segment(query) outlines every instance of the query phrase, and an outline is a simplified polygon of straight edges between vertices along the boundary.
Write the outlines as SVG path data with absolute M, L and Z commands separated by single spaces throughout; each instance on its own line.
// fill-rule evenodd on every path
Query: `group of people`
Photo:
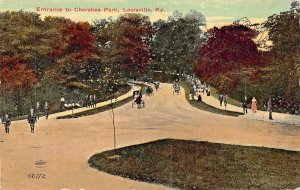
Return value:
M 179 84 L 175 81 L 172 85 L 171 88 L 173 88 L 173 96 L 176 92 L 177 96 L 180 92 L 180 88 Z
M 198 101 L 202 101 L 202 98 L 201 93 L 206 95 L 209 96 L 211 95 L 211 91 L 210 86 L 209 84 L 205 83 L 202 84 L 200 80 L 193 76 L 186 75 L 186 80 L 190 83 L 191 87 L 190 92 L 191 90 L 191 97 L 193 100 L 194 96 L 196 96 L 198 97 Z
M 158 88 L 159 90 L 160 84 L 157 80 L 155 83 L 154 81 L 154 86 L 157 92 Z
M 61 111 L 65 109 L 65 108 L 70 109 L 72 109 L 84 106 L 88 108 L 96 108 L 97 100 L 95 93 L 94 95 L 86 95 L 86 96 L 83 101 L 82 99 L 80 102 L 80 100 L 76 101 L 75 100 L 66 102 L 65 98 L 63 96 L 61 99 L 61 103 L 60 107 Z
M 37 119 L 39 119 L 40 111 L 41 111 L 41 107 L 40 102 L 36 102 L 35 112 L 36 114 Z M 45 102 L 44 105 L 44 110 L 45 118 L 48 119 L 49 113 L 49 109 L 48 102 Z
M 225 95 L 217 93 L 219 102 L 220 102 L 220 104 L 221 108 L 224 102 L 225 109 L 225 111 L 227 106 L 228 100 L 228 95 L 227 94 Z
M 257 101 L 255 97 L 253 97 L 251 103 L 251 107 L 250 107 L 253 113 L 256 113 L 257 111 Z M 243 109 L 243 113 L 246 114 L 248 113 L 248 107 L 247 98 L 246 96 L 242 104 Z
M 146 95 L 151 96 L 149 95 L 154 95 L 153 88 L 150 86 L 145 86 L 145 89 Z
M 27 117 L 27 121 L 28 121 L 31 131 L 31 133 L 34 133 L 34 130 L 35 124 L 39 118 L 39 110 L 37 108 L 39 108 L 39 103 L 37 103 L 36 107 L 36 109 L 31 108 Z M 5 133 L 9 133 L 10 131 L 11 119 L 8 114 L 4 114 L 4 116 L 0 120 L 1 124 L 3 124 L 5 129 Z M 45 102 L 45 118 L 48 119 L 48 104 L 49 103 Z
M 94 95 L 87 95 L 85 98 L 85 107 L 89 107 L 96 108 L 97 100 L 95 93 Z
M 201 83 L 201 81 L 194 76 L 188 75 L 187 74 L 186 79 L 191 85 L 191 95 L 192 99 L 196 94 L 198 97 L 198 101 L 202 101 L 202 97 L 201 97 L 200 93 L 201 91 L 204 95 L 206 93 L 207 96 L 210 96 L 210 85 L 204 82 L 205 83 Z M 228 98 L 227 94 L 221 94 L 217 93 L 220 106 L 223 106 L 223 103 L 225 107 L 225 111 L 228 103 Z M 253 113 L 256 113 L 257 111 L 257 99 L 254 97 L 253 96 L 250 107 Z M 243 110 L 244 114 L 248 113 L 248 104 L 246 96 L 245 99 L 242 103 Z M 271 100 L 270 98 L 267 104 L 269 113 L 270 113 L 272 109 L 272 105 Z M 270 115 L 270 119 L 272 118 L 271 113 Z

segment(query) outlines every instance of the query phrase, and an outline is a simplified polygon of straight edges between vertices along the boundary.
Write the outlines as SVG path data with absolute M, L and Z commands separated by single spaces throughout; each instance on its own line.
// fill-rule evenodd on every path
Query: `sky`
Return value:
M 207 27 L 210 28 L 214 26 L 221 26 L 230 24 L 234 21 L 247 16 L 253 23 L 262 22 L 267 19 L 269 15 L 277 14 L 284 11 L 289 10 L 292 0 L 0 0 L 0 11 L 18 11 L 20 10 L 36 12 L 37 7 L 46 8 L 62 8 L 64 12 L 39 12 L 42 18 L 48 15 L 57 16 L 63 16 L 75 21 L 90 21 L 97 19 L 107 18 L 111 15 L 114 19 L 119 15 L 124 13 L 122 12 L 123 8 L 148 8 L 154 11 L 150 13 L 141 13 L 150 17 L 151 21 L 155 21 L 159 19 L 167 19 L 176 9 L 184 14 L 190 10 L 195 10 L 201 12 L 206 17 L 207 23 Z M 99 8 L 103 10 L 97 13 L 85 12 L 75 12 L 74 8 Z M 103 8 L 115 8 L 120 10 L 120 12 L 104 12 Z M 165 10 L 162 12 L 155 12 L 156 8 L 159 8 Z M 72 12 L 66 12 L 64 8 L 71 8 Z

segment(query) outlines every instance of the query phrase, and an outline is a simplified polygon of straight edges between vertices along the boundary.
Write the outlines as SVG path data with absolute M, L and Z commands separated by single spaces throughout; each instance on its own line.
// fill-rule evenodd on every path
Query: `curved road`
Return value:
M 0 189 L 9 190 L 58 190 L 63 189 L 80 190 L 140 190 L 169 189 L 164 186 L 134 181 L 100 172 L 88 166 L 87 161 L 93 154 L 113 148 L 113 131 L 110 112 L 106 111 L 95 115 L 75 119 L 57 120 L 51 117 L 47 120 L 41 117 L 37 124 L 36 133 L 31 135 L 27 121 L 17 121 L 12 123 L 11 133 L 7 136 L 1 128 L 0 135 L 0 158 L 1 174 Z M 188 139 L 202 141 L 219 142 L 232 144 L 262 146 L 294 150 L 300 151 L 300 126 L 284 125 L 213 114 L 199 110 L 191 106 L 185 99 L 183 89 L 180 95 L 172 95 L 171 84 L 161 84 L 161 88 L 154 96 L 145 97 L 146 109 L 131 108 L 131 102 L 115 110 L 117 141 L 117 147 L 126 146 L 166 138 Z M 31 179 L 27 177 L 31 173 L 46 174 L 46 179 Z

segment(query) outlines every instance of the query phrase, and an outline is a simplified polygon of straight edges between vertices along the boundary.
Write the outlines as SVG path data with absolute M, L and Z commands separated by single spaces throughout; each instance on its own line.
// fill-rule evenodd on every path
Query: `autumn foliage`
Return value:
M 76 23 L 72 22 L 62 28 L 62 33 L 66 42 L 68 42 L 66 53 L 71 55 L 71 56 L 77 64 L 83 64 L 90 59 L 96 59 L 97 57 L 97 53 L 96 49 L 94 45 L 95 37 L 96 36 L 92 33 L 90 24 L 86 22 L 80 22 Z
M 1 58 L 0 67 L 0 78 L 2 87 L 8 91 L 11 92 L 15 93 L 22 90 L 28 92 L 33 89 L 34 85 L 36 84 L 37 80 L 36 76 L 33 70 L 26 64 L 24 62 L 21 58 L 16 56 L 12 57 L 5 56 Z
M 198 59 L 196 67 L 194 71 L 197 76 L 209 82 L 220 89 L 225 92 L 236 87 L 241 79 L 246 77 L 248 78 L 255 79 L 257 75 L 257 70 L 254 71 L 253 68 L 263 64 L 264 62 L 253 39 L 256 35 L 255 31 L 244 26 L 240 25 L 232 25 L 219 28 L 215 27 L 209 31 L 208 30 L 209 37 L 207 41 L 198 51 Z
M 144 73 L 147 66 L 150 62 L 150 48 L 149 43 L 151 38 L 152 30 L 151 21 L 150 23 L 149 17 L 143 16 L 139 14 L 126 14 L 119 17 L 116 22 L 115 28 L 117 32 L 116 37 L 116 43 L 117 51 L 120 57 L 118 61 L 121 68 L 138 73 Z

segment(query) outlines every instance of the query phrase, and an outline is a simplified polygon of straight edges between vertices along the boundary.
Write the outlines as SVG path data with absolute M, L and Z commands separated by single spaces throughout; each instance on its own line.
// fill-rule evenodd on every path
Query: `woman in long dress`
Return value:
M 255 112 L 256 114 L 257 108 L 257 101 L 254 96 L 252 100 L 251 108 L 254 114 Z

